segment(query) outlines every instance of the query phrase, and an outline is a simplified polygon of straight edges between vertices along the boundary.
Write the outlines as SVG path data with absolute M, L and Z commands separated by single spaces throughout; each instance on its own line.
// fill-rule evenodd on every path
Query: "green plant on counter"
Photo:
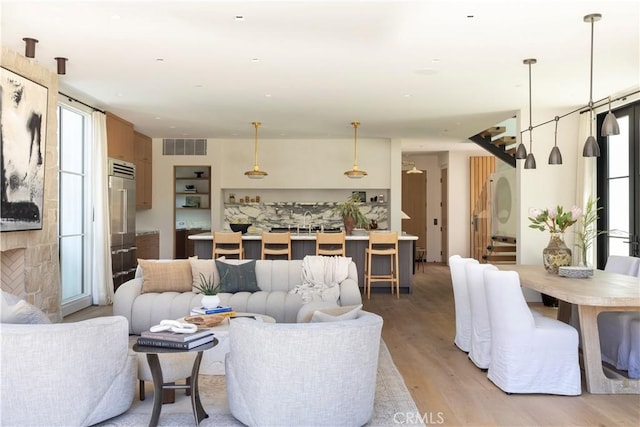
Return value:
M 358 194 L 353 194 L 344 202 L 340 203 L 336 206 L 336 210 L 339 215 L 344 219 L 350 217 L 354 219 L 356 229 L 357 228 L 366 228 L 368 225 L 368 220 L 365 215 L 361 212 L 359 207 L 361 202 Z

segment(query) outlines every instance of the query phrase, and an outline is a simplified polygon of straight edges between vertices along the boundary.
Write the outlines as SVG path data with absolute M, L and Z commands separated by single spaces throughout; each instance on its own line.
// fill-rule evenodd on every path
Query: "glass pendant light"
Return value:
M 559 118 L 557 115 L 554 119 L 555 121 L 554 144 L 554 146 L 551 151 L 549 156 L 548 163 L 551 165 L 562 165 L 562 156 L 560 151 L 557 145 L 557 133 Z
M 357 162 L 357 152 L 358 154 L 357 147 L 357 129 L 361 122 L 351 122 L 351 124 L 354 128 L 354 162 L 352 170 L 346 171 L 345 170 L 344 175 L 350 178 L 354 179 L 358 179 L 368 175 L 366 171 L 359 170 Z

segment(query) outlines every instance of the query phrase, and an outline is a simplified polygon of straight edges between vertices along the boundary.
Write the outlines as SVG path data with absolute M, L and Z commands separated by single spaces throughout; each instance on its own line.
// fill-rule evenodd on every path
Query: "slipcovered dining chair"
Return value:
M 470 258 L 463 258 L 458 255 L 454 255 L 449 258 L 449 262 L 454 298 L 454 302 L 456 331 L 454 341 L 456 346 L 465 352 L 469 352 L 471 345 L 471 315 L 465 267 L 467 263 L 479 264 L 477 260 Z
M 498 271 L 487 269 L 484 273 L 487 304 L 491 328 L 491 361 L 488 371 L 488 378 L 503 391 L 509 393 L 537 393 L 567 395 L 581 395 L 581 378 L 578 354 L 578 334 L 574 328 L 560 321 L 544 316 L 533 316 L 524 298 L 518 273 L 510 271 Z
M 465 264 L 470 307 L 471 323 L 471 340 L 470 345 L 469 358 L 478 368 L 486 370 L 489 366 L 491 358 L 491 332 L 485 292 L 484 275 L 484 271 L 489 270 L 498 270 L 493 264 L 481 264 L 469 262 Z
M 601 353 L 603 361 L 621 370 L 625 371 L 629 369 L 629 362 L 631 339 L 630 323 L 635 319 L 640 319 L 640 312 L 610 312 L 602 312 L 598 317 L 598 328 L 600 339 Z M 633 276 L 638 275 L 638 269 L 640 265 L 640 258 L 628 256 L 620 256 L 610 255 L 607 260 L 604 270 L 610 272 Z
M 636 379 L 640 378 L 640 319 L 635 319 L 630 322 L 629 328 L 630 330 L 630 347 L 628 367 L 628 374 L 630 378 Z

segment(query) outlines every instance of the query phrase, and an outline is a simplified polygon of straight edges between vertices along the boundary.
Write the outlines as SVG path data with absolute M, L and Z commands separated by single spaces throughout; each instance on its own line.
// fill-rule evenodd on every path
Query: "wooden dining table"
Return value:
M 579 314 L 583 361 L 585 373 L 587 392 L 594 394 L 640 394 L 640 380 L 617 376 L 613 378 L 605 375 L 602 364 L 597 317 L 599 313 L 606 311 L 640 311 L 640 278 L 595 269 L 593 276 L 588 278 L 569 278 L 547 273 L 542 265 L 499 265 L 499 269 L 518 272 L 522 286 L 557 298 L 560 302 L 558 313 L 558 319 L 568 322 L 571 310 L 571 304 L 577 305 Z

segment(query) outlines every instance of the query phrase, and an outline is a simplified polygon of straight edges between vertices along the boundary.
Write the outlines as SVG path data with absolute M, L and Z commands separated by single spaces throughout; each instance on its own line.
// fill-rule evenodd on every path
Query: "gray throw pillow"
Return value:
M 220 277 L 220 292 L 232 293 L 241 292 L 256 292 L 261 290 L 258 286 L 255 271 L 256 260 L 251 260 L 241 261 L 236 264 L 231 264 L 223 261 L 215 260 Z

